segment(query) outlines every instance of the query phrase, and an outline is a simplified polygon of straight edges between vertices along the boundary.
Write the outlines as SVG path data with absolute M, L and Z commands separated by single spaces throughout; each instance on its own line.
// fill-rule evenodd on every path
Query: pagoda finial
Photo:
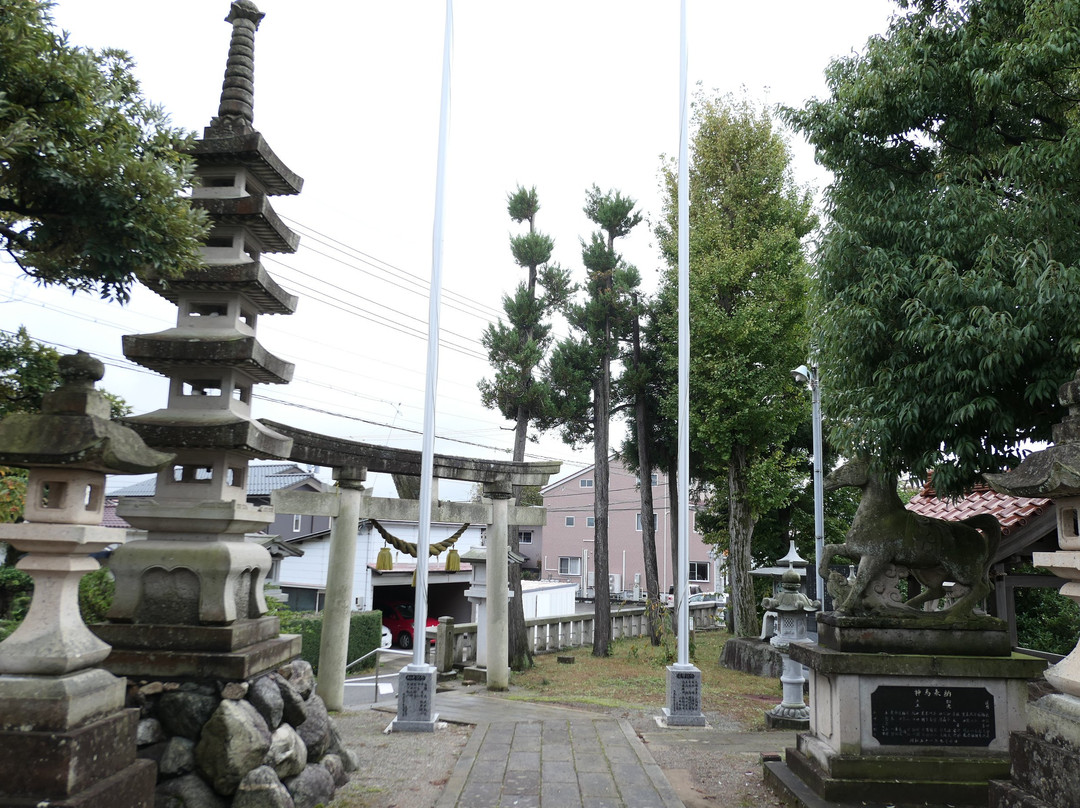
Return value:
M 254 35 L 264 15 L 251 0 L 234 0 L 225 21 L 231 23 L 233 27 L 227 63 L 217 118 L 211 123 L 212 127 L 223 127 L 231 129 L 249 129 L 253 122 L 254 90 Z

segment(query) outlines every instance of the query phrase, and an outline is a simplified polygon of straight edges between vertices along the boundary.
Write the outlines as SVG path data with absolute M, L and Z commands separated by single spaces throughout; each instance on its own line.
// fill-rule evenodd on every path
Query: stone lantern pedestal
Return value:
M 136 759 L 135 732 L 139 711 L 125 709 L 126 681 L 96 667 L 108 657 L 111 649 L 88 629 L 81 618 L 78 601 L 79 580 L 99 565 L 90 555 L 124 540 L 124 532 L 102 527 L 105 473 L 146 473 L 169 461 L 171 456 L 150 450 L 133 432 L 109 421 L 110 403 L 92 386 L 103 374 L 102 363 L 83 353 L 61 359 L 62 387 L 45 397 L 42 414 L 18 413 L 0 422 L 0 464 L 30 468 L 23 524 L 0 524 L 0 539 L 27 553 L 16 566 L 34 578 L 34 593 L 29 612 L 20 627 L 0 645 L 0 805 L 101 806 L 152 806 L 155 771 L 152 761 Z
M 990 804 L 993 808 L 1017 808 L 1042 805 L 1080 805 L 1080 650 L 1079 646 L 1060 662 L 1046 671 L 1045 679 L 1061 693 L 1047 695 L 1028 707 L 1027 727 L 1012 734 L 1010 746 L 1012 764 L 1009 779 L 991 783 Z M 1069 414 L 1053 430 L 1054 445 L 1030 455 L 1013 472 L 985 476 L 994 490 L 1016 496 L 1039 496 L 1053 499 L 1056 508 L 1059 551 L 1033 553 L 1033 564 L 1045 567 L 1068 581 L 1059 592 L 1080 604 L 1080 375 L 1079 371 L 1072 381 L 1062 386 L 1059 392 L 1060 402 L 1069 408 Z

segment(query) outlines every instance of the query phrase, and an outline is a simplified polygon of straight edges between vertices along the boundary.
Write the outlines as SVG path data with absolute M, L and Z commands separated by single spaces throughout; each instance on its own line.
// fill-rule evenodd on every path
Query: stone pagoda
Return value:
M 110 403 L 93 384 L 103 376 L 103 363 L 82 352 L 60 359 L 62 386 L 45 396 L 41 413 L 15 413 L 0 423 L 0 464 L 29 468 L 24 523 L 0 525 L 0 538 L 26 553 L 17 566 L 35 580 L 30 611 L 17 630 L 0 645 L 0 805 L 127 806 L 147 808 L 154 804 L 154 765 L 135 757 L 137 710 L 125 709 L 125 681 L 98 667 L 109 656 L 110 648 L 87 629 L 79 612 L 79 580 L 99 565 L 90 555 L 125 539 L 124 532 L 103 526 L 105 473 L 148 473 L 171 461 L 170 455 L 149 449 L 133 431 L 109 420 Z
M 276 666 L 299 653 L 299 638 L 279 636 L 278 619 L 267 617 L 263 589 L 271 558 L 260 544 L 245 541 L 245 533 L 260 531 L 273 521 L 273 510 L 246 502 L 247 465 L 251 458 L 288 457 L 293 442 L 251 418 L 252 388 L 259 383 L 288 383 L 294 366 L 266 352 L 256 336 L 259 315 L 293 313 L 297 299 L 279 288 L 259 261 L 262 253 L 294 252 L 300 239 L 279 220 L 270 204 L 270 196 L 299 193 L 303 180 L 285 167 L 253 125 L 254 35 L 263 16 L 250 0 L 238 0 L 231 5 L 232 38 L 218 113 L 193 147 L 197 183 L 191 198 L 209 214 L 212 228 L 203 251 L 206 267 L 179 279 L 149 279 L 149 287 L 178 306 L 177 326 L 157 333 L 123 337 L 124 354 L 134 362 L 170 377 L 167 407 L 127 420 L 150 446 L 176 453 L 176 461 L 158 473 L 154 498 L 122 501 L 117 512 L 135 527 L 148 530 L 148 539 L 127 545 L 115 554 L 110 566 L 117 580 L 116 599 L 100 636 L 115 647 L 107 666 L 116 673 L 161 678 L 187 677 L 244 680 Z

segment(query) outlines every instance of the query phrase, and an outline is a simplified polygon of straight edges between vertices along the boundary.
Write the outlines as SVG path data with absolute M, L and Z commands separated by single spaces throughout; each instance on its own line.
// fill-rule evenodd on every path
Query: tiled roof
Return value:
M 1021 528 L 1053 507 L 1051 500 L 1043 498 L 1014 497 L 998 493 L 984 485 L 980 485 L 965 497 L 957 500 L 938 499 L 931 485 L 927 484 L 907 505 L 908 509 L 920 515 L 952 521 L 958 521 L 974 515 L 987 513 L 996 517 L 1002 526 L 1002 534 L 1006 536 L 1012 531 Z
M 274 491 L 309 481 L 321 488 L 322 484 L 311 474 L 292 463 L 278 463 L 274 464 L 252 464 L 248 466 L 247 485 L 247 496 L 266 496 Z M 156 489 L 156 478 L 151 478 L 111 492 L 115 496 L 148 497 L 153 496 Z

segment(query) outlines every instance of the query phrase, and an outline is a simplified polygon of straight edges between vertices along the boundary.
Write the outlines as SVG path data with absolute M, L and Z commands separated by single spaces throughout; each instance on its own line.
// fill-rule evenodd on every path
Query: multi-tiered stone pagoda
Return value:
M 110 565 L 117 582 L 117 596 L 101 635 L 115 647 L 108 666 L 117 673 L 147 676 L 208 676 L 243 679 L 281 663 L 299 652 L 296 638 L 279 638 L 277 618 L 267 617 L 263 586 L 271 559 L 263 547 L 244 538 L 272 522 L 273 511 L 246 502 L 247 465 L 250 459 L 288 456 L 292 441 L 260 425 L 251 415 L 252 389 L 259 383 L 288 383 L 294 367 L 264 350 L 257 337 L 259 315 L 293 313 L 297 300 L 274 283 L 260 262 L 261 253 L 294 252 L 299 238 L 275 216 L 269 197 L 299 192 L 303 181 L 283 165 L 253 125 L 254 34 L 263 16 L 249 0 L 238 0 L 226 20 L 234 26 L 219 111 L 194 147 L 197 181 L 192 200 L 209 214 L 213 226 L 204 248 L 205 268 L 180 279 L 151 279 L 149 286 L 179 307 L 176 327 L 157 333 L 124 337 L 124 353 L 132 361 L 170 377 L 167 407 L 127 421 L 151 446 L 176 453 L 176 461 L 158 473 L 154 498 L 121 502 L 117 512 L 135 527 L 148 530 L 148 539 L 118 550 Z

